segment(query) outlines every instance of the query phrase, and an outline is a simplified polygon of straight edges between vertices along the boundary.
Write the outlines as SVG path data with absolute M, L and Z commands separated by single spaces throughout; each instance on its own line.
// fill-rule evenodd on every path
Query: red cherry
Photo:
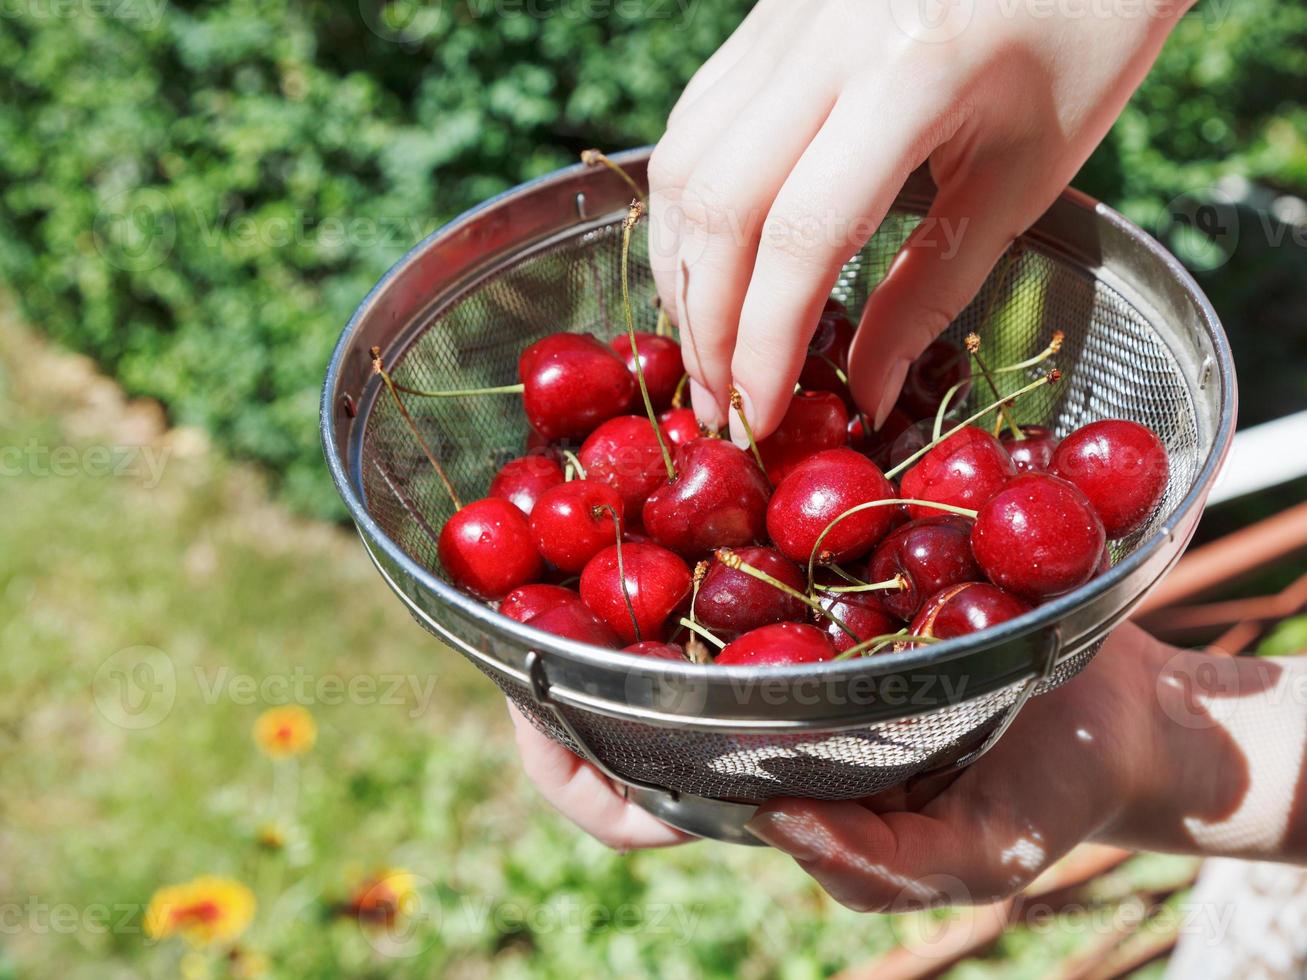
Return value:
M 784 417 L 772 434 L 757 445 L 768 476 L 773 485 L 779 484 L 798 463 L 817 452 L 845 445 L 848 437 L 848 413 L 840 396 L 828 391 L 803 391 L 793 397 Z
M 676 479 L 666 482 L 650 495 L 643 508 L 643 526 L 654 541 L 689 558 L 695 558 L 723 547 L 738 548 L 758 542 L 763 535 L 769 490 L 765 477 L 749 454 L 723 439 L 699 438 L 678 448 L 675 454 Z
M 684 372 L 680 345 L 670 338 L 646 332 L 635 332 L 636 344 L 647 388 L 655 411 L 661 411 L 669 406 Z M 623 333 L 610 341 L 611 348 L 625 363 L 634 381 L 635 375 L 635 361 L 628 336 Z M 637 387 L 627 410 L 638 413 L 644 411 L 643 399 Z
M 967 427 L 957 432 L 934 447 L 902 476 L 902 490 L 904 497 L 935 501 L 969 509 L 976 509 L 1001 489 L 1017 473 L 1010 456 L 995 437 L 976 427 Z M 909 514 L 914 518 L 936 516 L 941 512 L 927 507 L 909 505 Z
M 569 639 L 612 649 L 618 648 L 622 641 L 604 622 L 582 603 L 568 604 L 556 606 L 532 618 L 528 625 L 546 632 Z
M 848 385 L 841 380 L 835 366 L 847 375 L 849 350 L 856 328 L 841 306 L 833 307 L 830 300 L 819 320 L 808 347 L 808 352 L 797 381 L 803 389 L 835 393 L 850 408 L 854 407 Z
M 1104 526 L 1087 497 L 1075 485 L 1049 474 L 1028 474 L 1017 477 L 980 508 L 971 535 L 972 549 L 977 562 L 995 584 L 1021 596 L 1035 600 L 1061 595 L 1085 583 L 1095 573 L 1105 542 Z
M 865 454 L 882 469 L 888 469 L 928 442 L 930 425 L 926 426 L 924 438 L 912 448 L 901 452 L 897 451 L 899 442 L 914 424 L 898 407 L 891 409 L 879 431 L 870 431 L 867 427 L 871 423 L 861 414 L 855 414 L 850 419 L 848 431 L 850 446 Z
M 609 485 L 622 497 L 626 513 L 638 518 L 645 501 L 654 490 L 666 481 L 666 470 L 655 430 L 647 418 L 639 415 L 622 415 L 604 422 L 583 443 L 578 456 L 585 470 L 587 480 Z
M 910 632 L 917 636 L 928 636 L 945 639 L 980 631 L 1016 617 L 1030 610 L 1031 606 L 1018 597 L 990 583 L 969 582 L 951 585 L 927 599 L 911 625 Z
M 616 531 L 612 514 L 601 508 L 612 508 L 620 517 L 623 513 L 622 500 L 616 491 L 605 485 L 588 480 L 574 480 L 546 491 L 538 501 L 530 519 L 530 530 L 540 555 L 564 572 L 575 573 L 582 570 L 594 555 L 616 542 Z
M 1087 496 L 1101 518 L 1108 538 L 1119 539 L 1140 528 L 1164 496 L 1169 477 L 1169 463 L 1165 447 L 1156 434 L 1146 427 L 1132 421 L 1113 419 L 1092 422 L 1071 433 L 1061 443 L 1054 454 L 1050 471 L 1076 485 Z
M 945 395 L 953 386 L 970 378 L 971 374 L 968 356 L 955 345 L 944 339 L 937 339 L 910 365 L 898 401 L 905 414 L 914 420 L 933 419 Z M 963 384 L 952 398 L 951 404 L 959 404 L 965 401 L 971 385 Z
M 813 615 L 817 626 L 821 629 L 837 651 L 841 653 L 862 641 L 901 630 L 901 624 L 885 609 L 881 597 L 886 593 L 870 592 L 828 592 L 829 586 L 846 584 L 841 579 L 826 577 L 815 589 L 814 596 L 823 609 L 838 619 L 858 637 L 856 641 L 829 618 Z
M 835 659 L 836 651 L 821 630 L 807 624 L 793 623 L 780 623 L 761 627 L 744 635 L 727 645 L 716 657 L 715 663 L 724 666 L 762 666 L 811 663 Z
M 768 532 L 778 549 L 792 560 L 806 565 L 819 536 L 842 513 L 858 504 L 894 497 L 894 488 L 875 465 L 864 456 L 850 449 L 840 448 L 817 453 L 795 467 L 776 489 L 767 508 L 766 520 Z M 830 561 L 842 562 L 861 556 L 886 534 L 894 520 L 893 507 L 883 506 L 861 511 L 841 521 L 822 539 L 821 551 L 830 553 Z
M 522 623 L 530 622 L 533 618 L 561 605 L 572 603 L 579 605 L 583 603 L 578 593 L 565 587 L 549 584 L 527 584 L 513 590 L 500 603 L 499 612 L 509 618 Z
M 470 503 L 454 514 L 444 525 L 438 538 L 438 556 L 452 582 L 465 591 L 484 600 L 501 599 L 518 586 L 539 579 L 545 569 L 533 540 L 525 515 L 513 504 L 501 498 L 489 497 Z
M 877 548 L 869 564 L 867 574 L 869 581 L 882 583 L 900 574 L 907 584 L 907 589 L 878 591 L 884 609 L 905 621 L 911 621 L 925 600 L 948 586 L 982 578 L 983 574 L 972 554 L 970 540 L 972 522 L 960 516 L 946 515 L 916 520 L 893 531 Z
M 672 408 L 659 415 L 660 424 L 668 440 L 673 447 L 678 447 L 686 444 L 700 437 L 699 425 L 692 408 Z
M 524 386 L 523 401 L 526 416 L 533 427 L 550 440 L 580 439 L 606 420 L 626 412 L 636 388 L 634 379 L 623 361 L 611 349 L 589 334 L 555 333 L 525 348 L 519 359 L 519 375 Z
M 1051 429 L 1038 425 L 1023 425 L 1019 427 L 1026 438 L 1018 440 L 1014 437 L 1009 429 L 1005 429 L 1000 438 L 1002 445 L 1008 452 L 1016 468 L 1019 473 L 1035 472 L 1045 472 L 1049 470 L 1054 453 L 1059 443 L 1058 439 Z
M 731 568 L 714 559 L 701 583 L 694 606 L 696 620 L 715 633 L 741 634 L 768 624 L 790 620 L 802 620 L 807 607 L 799 600 L 739 570 Z M 734 551 L 740 560 L 801 592 L 806 588 L 806 576 L 795 564 L 773 549 L 762 547 L 745 547 Z
M 680 645 L 674 643 L 651 641 L 644 641 L 621 648 L 625 652 L 657 659 L 669 660 L 683 663 L 687 661 L 684 650 Z
M 639 640 L 663 640 L 668 618 L 685 603 L 690 594 L 691 574 L 685 563 L 676 555 L 664 548 L 650 544 L 624 543 L 621 554 L 626 588 L 640 633 Z M 596 554 L 585 567 L 581 575 L 580 593 L 587 606 L 628 644 L 638 642 L 618 572 L 618 548 L 614 545 Z
M 490 484 L 488 496 L 508 499 L 529 517 L 539 497 L 545 490 L 564 483 L 563 468 L 551 457 L 539 453 L 508 461 L 498 472 Z

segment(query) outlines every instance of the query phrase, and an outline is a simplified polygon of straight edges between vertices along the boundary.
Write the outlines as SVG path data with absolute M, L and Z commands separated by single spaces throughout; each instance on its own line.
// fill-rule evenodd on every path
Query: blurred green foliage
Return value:
M 285 497 L 311 513 L 335 513 L 335 502 L 321 465 L 315 423 L 317 390 L 329 351 L 348 314 L 383 271 L 428 230 L 489 195 L 571 161 L 587 145 L 617 148 L 654 141 L 681 86 L 743 16 L 744 0 L 650 0 L 643 4 L 489 0 L 336 3 L 271 0 L 165 4 L 160 0 L 13 4 L 0 22 L 0 272 L 32 321 L 64 343 L 94 355 L 133 393 L 155 396 L 182 422 L 204 426 L 235 454 L 260 461 L 281 478 Z M 1206 0 L 1182 22 L 1143 88 L 1078 182 L 1183 245 L 1182 232 L 1162 219 L 1176 194 L 1205 192 L 1220 175 L 1236 173 L 1276 189 L 1307 188 L 1307 9 L 1270 0 Z

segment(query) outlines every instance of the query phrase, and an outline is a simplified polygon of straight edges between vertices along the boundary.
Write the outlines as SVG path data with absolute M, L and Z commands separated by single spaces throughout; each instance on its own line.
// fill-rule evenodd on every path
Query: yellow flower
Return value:
M 260 847 L 269 850 L 282 850 L 286 844 L 286 833 L 280 826 L 274 823 L 266 823 L 259 828 L 256 836 L 256 840 Z
M 316 725 L 310 713 L 300 705 L 285 705 L 267 710 L 260 715 L 254 724 L 253 735 L 256 744 L 270 758 L 282 758 L 306 752 L 314 745 L 317 732 Z
M 255 907 L 255 896 L 245 885 L 231 879 L 212 876 L 203 876 L 192 881 L 160 889 L 153 895 L 147 908 L 144 925 L 148 936 L 158 940 L 178 933 L 195 947 L 230 941 L 242 934 L 252 920 Z
M 397 918 L 411 911 L 417 891 L 416 879 L 410 872 L 400 869 L 386 869 L 364 879 L 356 886 L 344 908 L 346 912 L 366 924 L 383 924 L 390 928 Z

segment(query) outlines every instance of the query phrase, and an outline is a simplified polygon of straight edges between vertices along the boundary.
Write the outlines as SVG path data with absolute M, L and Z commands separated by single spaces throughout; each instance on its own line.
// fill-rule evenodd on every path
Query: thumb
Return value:
M 1030 188 L 1007 177 L 971 177 L 941 187 L 925 220 L 911 233 L 883 280 L 869 296 L 850 353 L 849 380 L 855 400 L 879 429 L 895 403 L 910 365 L 972 301 L 1009 245 L 1040 213 L 1032 208 Z

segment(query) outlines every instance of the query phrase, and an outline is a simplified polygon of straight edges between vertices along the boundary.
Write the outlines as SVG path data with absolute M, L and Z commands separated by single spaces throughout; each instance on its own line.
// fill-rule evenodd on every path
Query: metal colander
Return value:
M 1176 260 L 1117 213 L 1076 192 L 1066 192 L 1025 236 L 948 333 L 955 341 L 981 326 L 988 363 L 1012 363 L 1040 350 L 1056 328 L 1067 337 L 1057 360 L 1066 380 L 1021 403 L 1021 421 L 1048 423 L 1061 435 L 1094 418 L 1125 417 L 1150 425 L 1168 446 L 1172 474 L 1167 496 L 1143 529 L 1114 546 L 1114 568 L 1086 586 L 984 634 L 874 658 L 796 667 L 726 669 L 640 658 L 576 644 L 511 621 L 447 584 L 436 556 L 436 536 L 452 509 L 420 447 L 371 372 L 369 349 L 379 345 L 398 382 L 420 389 L 513 384 L 520 350 L 546 334 L 565 329 L 610 337 L 621 331 L 619 252 L 629 190 L 609 171 L 576 166 L 518 188 L 464 215 L 417 246 L 370 292 L 346 328 L 330 362 L 322 403 L 323 438 L 334 480 L 378 569 L 420 623 L 487 673 L 540 728 L 626 785 L 634 798 L 665 819 L 696 834 L 747 841 L 740 827 L 758 801 L 781 795 L 839 799 L 864 797 L 930 769 L 965 764 L 994 743 L 1027 698 L 1073 677 L 1105 637 L 1176 560 L 1191 536 L 1232 434 L 1236 390 L 1228 345 L 1211 307 Z M 482 396 L 458 400 L 409 398 L 408 408 L 465 499 L 481 497 L 499 464 L 523 453 L 528 427 L 517 398 Z M 844 268 L 834 294 L 856 312 L 928 205 L 934 189 L 921 171 L 910 180 L 880 230 Z M 655 320 L 644 235 L 636 235 L 632 263 L 633 302 L 646 330 Z M 642 181 L 649 152 L 636 150 L 617 159 Z

